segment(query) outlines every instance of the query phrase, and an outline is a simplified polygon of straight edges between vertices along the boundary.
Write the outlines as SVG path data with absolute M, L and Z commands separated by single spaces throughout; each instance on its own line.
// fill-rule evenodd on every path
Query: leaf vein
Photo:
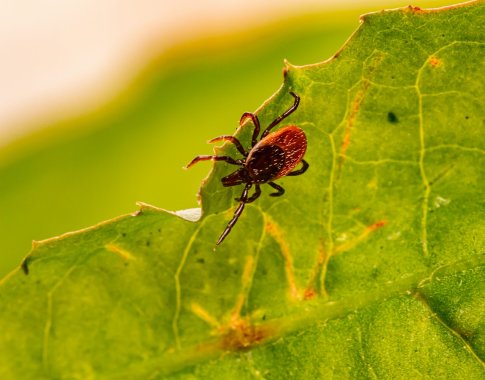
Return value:
M 43 349 L 42 358 L 44 367 L 47 372 L 48 368 L 48 364 L 49 356 L 48 358 L 49 348 L 49 339 L 52 326 L 52 322 L 53 316 L 52 317 L 53 305 L 53 296 L 56 291 L 59 287 L 67 278 L 73 271 L 73 270 L 79 265 L 75 264 L 70 267 L 54 286 L 47 292 L 47 311 L 46 322 L 44 326 L 43 337 Z
M 185 247 L 184 251 L 174 276 L 175 290 L 175 309 L 173 318 L 172 323 L 172 329 L 174 336 L 175 342 L 178 349 L 181 348 L 180 344 L 180 340 L 178 324 L 181 308 L 181 294 L 180 275 L 186 262 L 188 255 L 197 236 L 204 224 L 206 219 L 204 219 L 199 223 L 197 227 L 192 234 L 188 242 Z

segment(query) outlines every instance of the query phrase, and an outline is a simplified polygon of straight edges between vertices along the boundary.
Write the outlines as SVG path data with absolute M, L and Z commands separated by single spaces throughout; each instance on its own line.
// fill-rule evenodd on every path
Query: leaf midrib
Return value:
M 441 279 L 452 276 L 459 272 L 474 269 L 485 265 L 485 255 L 477 254 L 457 261 L 442 264 L 432 270 L 421 271 L 400 279 L 391 283 L 382 284 L 371 292 L 360 293 L 337 301 L 326 301 L 319 299 L 305 301 L 292 312 L 283 317 L 253 325 L 254 329 L 262 332 L 271 333 L 243 349 L 246 350 L 273 342 L 282 337 L 332 319 L 337 319 L 378 302 L 400 295 L 412 295 L 415 291 L 427 287 L 437 278 Z M 112 378 L 137 376 L 150 374 L 150 378 L 160 375 L 169 375 L 188 367 L 217 358 L 225 352 L 234 352 L 241 351 L 241 348 L 227 345 L 227 334 L 213 339 L 209 339 L 196 345 L 184 348 L 175 352 L 165 353 L 133 366 L 125 371 L 115 374 Z M 485 369 L 485 365 L 467 343 L 467 345 L 473 356 Z M 440 322 L 449 330 L 455 332 L 454 328 L 441 319 Z

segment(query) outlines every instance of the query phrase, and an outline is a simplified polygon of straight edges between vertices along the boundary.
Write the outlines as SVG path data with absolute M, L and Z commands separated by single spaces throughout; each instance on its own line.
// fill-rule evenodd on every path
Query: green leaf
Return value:
M 41 131 L 7 147 L 0 146 L 0 253 L 0 278 L 15 268 L 29 249 L 33 239 L 40 240 L 78 229 L 133 210 L 134 202 L 140 200 L 172 210 L 197 206 L 196 193 L 208 169 L 206 165 L 197 166 L 188 171 L 181 170 L 189 159 L 205 149 L 208 137 L 235 131 L 237 118 L 242 111 L 254 109 L 281 84 L 281 65 L 284 57 L 299 63 L 314 62 L 335 52 L 358 24 L 359 9 L 335 11 L 302 16 L 298 15 L 262 26 L 224 35 L 216 39 L 206 38 L 165 53 L 149 64 L 123 92 L 96 111 L 45 127 Z M 180 138 L 180 128 L 191 138 Z M 445 0 L 422 0 L 429 4 Z M 175 185 L 167 187 L 167 177 Z M 218 109 L 215 117 L 214 104 Z
M 0 283 L 0 359 L 0 378 L 244 378 L 404 378 L 417 377 L 478 379 L 485 377 L 485 251 L 484 184 L 485 31 L 485 3 L 477 2 L 427 12 L 413 7 L 365 15 L 363 24 L 339 53 L 327 62 L 301 67 L 286 64 L 284 85 L 257 113 L 264 127 L 291 105 L 290 90 L 302 98 L 299 108 L 287 121 L 301 127 L 307 135 L 309 170 L 302 176 L 279 179 L 287 194 L 280 198 L 270 198 L 264 186 L 262 198 L 248 206 L 230 235 L 214 253 L 213 245 L 233 213 L 241 188 L 222 188 L 220 178 L 235 168 L 218 162 L 201 190 L 203 217 L 198 209 L 172 213 L 142 204 L 139 212 L 81 231 L 37 243 L 21 267 Z M 249 122 L 236 132 L 245 145 L 249 143 L 252 127 Z M 228 144 L 216 152 L 236 156 L 236 150 Z

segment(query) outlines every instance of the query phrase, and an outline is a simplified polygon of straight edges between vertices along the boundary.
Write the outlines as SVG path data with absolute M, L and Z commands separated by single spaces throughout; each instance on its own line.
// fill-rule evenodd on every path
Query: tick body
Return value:
M 210 160 L 217 161 L 224 161 L 230 164 L 241 166 L 236 171 L 222 178 L 221 183 L 226 187 L 245 184 L 244 188 L 240 197 L 236 199 L 239 203 L 231 220 L 217 241 L 218 246 L 229 233 L 243 211 L 245 204 L 255 201 L 261 194 L 260 185 L 267 184 L 277 191 L 269 194 L 274 197 L 283 195 L 285 190 L 273 181 L 285 176 L 294 176 L 302 174 L 308 169 L 309 165 L 303 158 L 307 147 L 307 141 L 303 130 L 293 125 L 286 126 L 275 132 L 270 132 L 273 128 L 297 109 L 300 99 L 295 93 L 289 92 L 294 98 L 294 104 L 286 111 L 275 119 L 263 132 L 259 141 L 260 125 L 258 117 L 251 113 L 244 113 L 239 121 L 241 126 L 247 118 L 251 119 L 254 125 L 251 148 L 247 151 L 238 139 L 233 136 L 226 135 L 217 137 L 209 141 L 211 143 L 221 141 L 228 141 L 234 144 L 244 158 L 236 159 L 226 156 L 211 156 L 207 155 L 195 157 L 187 166 L 187 168 L 200 161 Z M 249 191 L 254 185 L 255 189 L 253 194 L 249 197 Z M 301 169 L 294 170 L 301 161 Z

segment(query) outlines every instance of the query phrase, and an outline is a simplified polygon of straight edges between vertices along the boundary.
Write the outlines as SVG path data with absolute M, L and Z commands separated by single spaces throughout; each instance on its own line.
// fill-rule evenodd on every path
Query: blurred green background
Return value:
M 359 14 L 378 9 L 370 6 L 366 9 L 339 11 L 288 18 L 265 26 L 223 36 L 203 38 L 174 48 L 153 60 L 119 96 L 95 111 L 80 117 L 51 125 L 0 149 L 0 278 L 17 266 L 30 249 L 32 240 L 40 240 L 85 227 L 136 209 L 135 202 L 142 201 L 170 210 L 197 207 L 196 194 L 201 181 L 210 170 L 210 163 L 197 165 L 189 171 L 182 170 L 183 166 L 197 154 L 210 154 L 213 150 L 205 142 L 216 135 L 233 133 L 243 112 L 256 110 L 282 83 L 283 58 L 296 66 L 320 62 L 332 56 L 359 25 Z M 413 5 L 428 6 L 446 5 L 444 2 L 428 1 Z M 406 4 L 391 2 L 392 7 Z

